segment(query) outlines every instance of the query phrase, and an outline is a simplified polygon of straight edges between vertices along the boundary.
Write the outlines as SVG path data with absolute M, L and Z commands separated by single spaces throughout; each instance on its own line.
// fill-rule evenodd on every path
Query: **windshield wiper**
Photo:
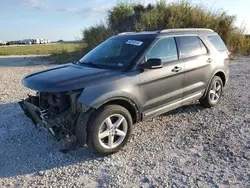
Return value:
M 78 61 L 79 65 L 80 64 L 90 65 L 94 67 L 101 68 L 101 66 L 92 62 L 82 62 Z

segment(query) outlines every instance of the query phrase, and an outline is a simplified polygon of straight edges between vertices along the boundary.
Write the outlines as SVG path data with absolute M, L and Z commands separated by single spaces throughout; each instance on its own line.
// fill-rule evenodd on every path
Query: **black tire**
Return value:
M 223 87 L 223 83 L 220 77 L 216 76 L 212 79 L 212 80 L 209 86 L 205 97 L 201 99 L 200 100 L 200 104 L 205 107 L 208 108 L 210 108 L 218 104 L 220 101 L 222 95 Z M 220 85 L 220 89 L 217 91 L 215 91 L 216 93 L 219 97 L 218 98 L 217 96 L 218 100 L 213 100 L 211 99 L 211 95 L 210 91 L 214 89 L 211 87 L 214 87 L 215 83 Z M 213 94 L 212 95 L 213 97 Z
M 88 146 L 90 150 L 90 151 L 103 155 L 109 155 L 114 153 L 120 150 L 127 142 L 131 135 L 132 131 L 132 127 L 133 123 L 131 115 L 128 110 L 121 106 L 117 105 L 109 105 L 102 107 L 92 114 L 89 121 L 87 130 L 88 134 Z M 117 147 L 108 149 L 104 147 L 99 139 L 99 131 L 101 126 L 103 126 L 103 122 L 109 117 L 116 114 L 123 116 L 127 128 L 126 134 L 127 135 L 122 138 L 123 140 Z M 109 135 L 107 139 L 110 139 Z M 120 125 L 124 126 L 123 124 Z

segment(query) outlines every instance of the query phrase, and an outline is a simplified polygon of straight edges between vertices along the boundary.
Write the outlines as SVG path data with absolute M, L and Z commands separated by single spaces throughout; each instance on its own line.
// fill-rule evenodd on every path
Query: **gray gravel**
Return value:
M 51 186 L 70 187 L 185 187 L 250 187 L 250 86 L 250 58 L 241 57 L 236 61 L 231 62 L 230 69 L 231 73 L 229 85 L 225 89 L 223 99 L 217 107 L 210 109 L 204 109 L 196 102 L 146 122 L 136 124 L 129 144 L 120 152 L 108 157 L 101 157 L 90 153 L 84 148 L 63 155 L 59 150 L 64 144 L 63 142 L 55 142 L 43 128 L 35 129 L 30 120 L 26 118 L 16 102 L 31 92 L 21 86 L 21 78 L 28 73 L 44 67 L 40 65 L 23 67 L 14 63 L 8 65 L 7 60 L 0 59 L 0 160 L 0 186 L 33 187 L 47 187 Z M 36 59 L 36 65 L 40 63 Z

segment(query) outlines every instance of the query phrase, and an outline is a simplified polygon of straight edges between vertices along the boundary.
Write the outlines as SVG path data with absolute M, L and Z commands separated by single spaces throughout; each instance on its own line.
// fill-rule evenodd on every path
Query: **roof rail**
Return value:
M 130 32 L 123 32 L 116 35 L 123 35 L 137 33 L 147 33 L 145 34 L 150 33 L 168 33 L 175 32 L 190 31 L 194 31 L 198 32 L 200 31 L 215 32 L 211 29 L 201 28 L 180 28 L 176 29 L 169 29 L 154 31 L 146 31 L 132 32 L 134 31 Z
M 123 32 L 116 35 L 123 35 L 128 34 L 135 33 L 137 32 Z
M 137 31 L 133 32 L 123 32 L 116 35 L 120 35 L 133 34 L 145 34 L 156 33 L 156 31 Z
M 200 31 L 215 32 L 211 29 L 201 28 L 180 28 L 178 29 L 168 29 L 162 30 L 158 33 L 163 33 L 174 32 L 189 31 Z

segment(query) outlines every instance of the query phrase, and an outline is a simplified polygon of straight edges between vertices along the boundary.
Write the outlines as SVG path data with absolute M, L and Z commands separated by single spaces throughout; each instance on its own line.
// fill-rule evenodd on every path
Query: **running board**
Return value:
M 203 94 L 203 92 L 199 92 L 199 93 L 189 96 L 183 99 L 172 103 L 164 106 L 162 106 L 158 108 L 147 112 L 143 114 L 143 120 L 160 115 L 177 108 L 189 102 L 200 98 Z

